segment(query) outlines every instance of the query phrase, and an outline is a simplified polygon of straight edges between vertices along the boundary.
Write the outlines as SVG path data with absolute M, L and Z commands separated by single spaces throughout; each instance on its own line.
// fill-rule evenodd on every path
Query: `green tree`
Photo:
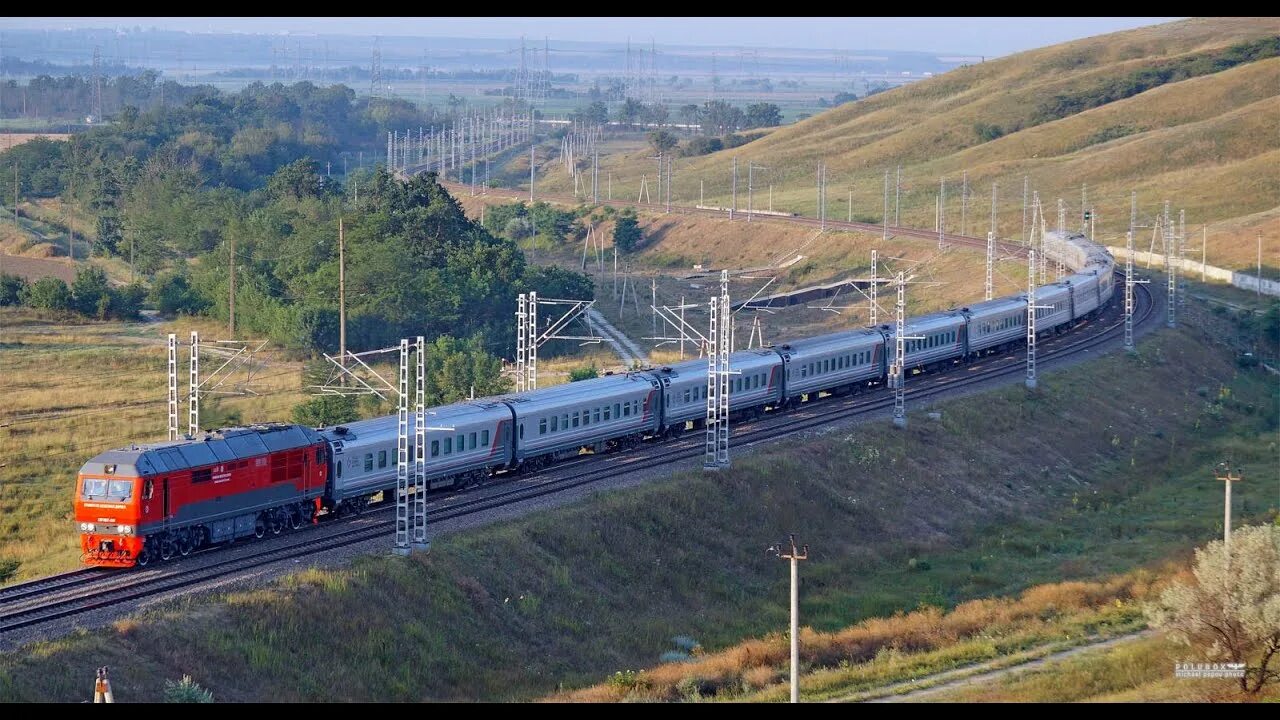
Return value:
M 627 253 L 634 251 L 641 243 L 643 239 L 643 234 L 633 210 L 627 208 L 616 218 L 613 233 L 613 241 L 620 251 Z
M 782 124 L 782 112 L 776 104 L 768 103 L 758 103 L 748 105 L 745 112 L 745 126 L 750 128 L 767 127 L 774 127 Z
M 66 311 L 72 309 L 72 295 L 65 282 L 60 279 L 46 276 L 27 286 L 23 295 L 23 304 L 33 308 L 57 311 Z
M 359 418 L 355 396 L 320 395 L 293 406 L 291 417 L 294 423 L 311 427 L 329 427 L 355 421 Z
M 164 697 L 166 703 L 214 703 L 213 692 L 203 688 L 188 675 L 183 674 L 181 681 L 167 680 L 165 684 Z
M 464 400 L 472 396 L 472 387 L 476 398 L 502 394 L 510 390 L 510 381 L 501 375 L 501 360 L 485 351 L 483 339 L 479 336 L 463 341 L 443 334 L 427 346 L 426 369 L 426 399 L 429 404 L 446 404 Z
M 277 169 L 267 181 L 268 191 L 277 198 L 288 198 L 300 199 L 320 196 L 324 188 L 324 178 L 319 174 L 317 165 L 309 158 L 302 158 Z
M 184 273 L 163 273 L 153 282 L 147 298 L 161 315 L 171 317 L 181 314 L 196 314 L 207 308 L 210 303 L 191 287 L 190 280 Z
M 0 273 L 0 306 L 16 306 L 21 304 L 24 292 L 28 285 L 27 281 L 21 276 Z
M 656 152 L 660 154 L 666 154 L 678 145 L 678 138 L 670 132 L 665 130 L 657 130 L 649 132 L 648 136 L 649 142 Z
M 1147 609 L 1153 625 L 1166 630 L 1174 640 L 1191 647 L 1204 657 L 1249 665 L 1239 683 L 1241 690 L 1256 695 L 1267 682 L 1280 676 L 1278 672 L 1269 668 L 1269 663 L 1280 650 L 1280 526 L 1247 526 L 1232 533 L 1229 552 L 1222 541 L 1215 541 L 1197 550 L 1192 582 L 1176 582 L 1163 592 L 1158 603 Z
M 77 269 L 76 276 L 71 286 L 72 306 L 79 313 L 89 317 L 95 317 L 106 320 L 110 307 L 111 290 L 105 272 L 100 268 L 92 266 L 83 266 Z

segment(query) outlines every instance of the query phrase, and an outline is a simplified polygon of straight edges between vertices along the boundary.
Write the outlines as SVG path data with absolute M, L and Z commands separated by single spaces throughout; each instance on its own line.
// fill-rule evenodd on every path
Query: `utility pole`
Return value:
M 1262 283 L 1262 237 L 1260 231 L 1257 234 L 1257 273 L 1258 279 L 1256 285 L 1257 294 L 1260 298 Z
M 235 234 L 234 232 L 229 235 L 229 337 L 234 340 L 235 332 L 235 305 L 236 283 L 236 265 Z
M 895 227 L 901 227 L 900 216 L 900 202 L 901 180 L 901 165 L 898 163 L 897 168 L 895 190 Z
M 339 365 L 345 369 L 346 349 L 346 324 L 345 301 L 345 240 L 343 219 L 340 217 L 339 226 L 339 318 L 340 322 L 339 335 L 340 346 L 339 351 Z M 342 381 L 345 385 L 345 373 Z
M 799 703 L 798 671 L 799 659 L 799 642 L 798 638 L 799 620 L 798 581 L 798 562 L 809 558 L 809 548 L 807 544 L 797 548 L 794 534 L 791 534 L 786 545 L 780 543 L 769 549 L 780 558 L 790 562 L 790 687 L 790 703 Z
M 945 221 L 945 177 L 940 178 L 940 188 L 938 204 L 938 246 L 940 250 L 944 247 Z
M 531 205 L 534 201 L 535 168 L 535 144 L 531 141 L 530 152 L 530 192 L 529 196 Z
M 1232 517 L 1232 484 L 1245 479 L 1242 471 L 1233 472 L 1229 462 L 1222 462 L 1215 467 L 1215 478 L 1224 483 L 1225 494 L 1224 505 L 1224 544 L 1226 551 L 1230 550 L 1231 523 Z
M 967 202 L 968 194 L 967 171 L 962 171 L 962 190 L 961 197 L 962 201 L 961 228 L 961 235 L 967 235 Z
M 1029 244 L 1027 221 L 1027 206 L 1029 190 L 1029 176 L 1024 175 L 1024 181 L 1022 197 L 1022 233 L 1023 241 Z
M 888 194 L 889 172 L 886 168 L 884 175 L 884 198 L 882 216 L 882 241 L 887 241 L 888 215 Z M 850 208 L 852 203 L 850 201 Z
M 729 219 L 733 220 L 736 209 L 737 187 L 737 158 L 735 155 L 732 159 L 732 194 L 731 205 L 729 211 Z

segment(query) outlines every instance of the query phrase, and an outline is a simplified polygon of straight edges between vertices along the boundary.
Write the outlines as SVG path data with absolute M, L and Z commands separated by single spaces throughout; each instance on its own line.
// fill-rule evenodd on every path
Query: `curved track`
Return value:
M 347 521 L 327 522 L 315 529 L 197 554 L 186 560 L 129 572 L 82 569 L 0 589 L 0 641 L 11 632 L 56 621 L 90 616 L 94 610 L 166 596 L 187 588 L 223 581 L 272 564 L 304 558 L 319 551 L 388 538 L 394 523 L 387 507 Z M 704 451 L 700 432 L 674 441 L 648 444 L 626 453 L 584 456 L 531 476 L 512 475 L 466 495 L 447 495 L 429 502 L 429 523 L 484 512 L 616 477 L 621 473 L 655 468 L 675 462 L 701 457 Z M 733 441 L 738 445 L 768 441 L 857 416 L 893 408 L 893 396 L 881 389 L 849 396 L 825 398 L 786 412 L 769 413 L 755 422 L 734 426 Z M 1017 352 L 992 356 L 936 373 L 909 379 L 906 397 L 912 403 L 980 383 L 1024 374 L 1026 364 Z M 1068 334 L 1041 339 L 1041 363 L 1085 352 L 1123 337 L 1123 315 L 1114 301 L 1105 315 L 1081 324 Z M 1151 291 L 1145 286 L 1137 286 L 1135 326 L 1141 327 L 1155 321 Z

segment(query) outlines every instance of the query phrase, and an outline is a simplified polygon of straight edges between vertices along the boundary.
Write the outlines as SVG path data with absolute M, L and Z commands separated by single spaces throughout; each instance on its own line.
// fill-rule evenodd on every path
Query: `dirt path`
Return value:
M 1008 656 L 977 664 L 886 686 L 833 699 L 828 702 L 866 702 L 879 703 L 912 702 L 932 699 L 938 695 L 968 685 L 985 684 L 1013 673 L 1037 669 L 1049 663 L 1067 659 L 1088 652 L 1107 649 L 1151 635 L 1152 630 L 1141 631 L 1051 653 L 1007 667 L 997 666 L 1019 656 Z M 1021 655 L 1036 653 L 1035 649 Z M 927 683 L 929 687 L 918 687 Z

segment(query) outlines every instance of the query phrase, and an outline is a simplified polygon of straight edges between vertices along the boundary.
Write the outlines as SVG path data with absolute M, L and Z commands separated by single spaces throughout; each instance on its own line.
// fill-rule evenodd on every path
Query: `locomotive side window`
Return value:
M 143 498 L 144 500 L 148 500 L 152 499 L 154 491 L 154 483 L 151 478 L 147 478 L 144 483 Z
M 342 478 L 342 462 L 343 461 L 339 460 L 333 464 L 337 468 L 338 478 L 340 481 Z
M 322 448 L 317 447 L 315 451 L 315 463 L 320 465 L 323 461 L 323 457 Z

